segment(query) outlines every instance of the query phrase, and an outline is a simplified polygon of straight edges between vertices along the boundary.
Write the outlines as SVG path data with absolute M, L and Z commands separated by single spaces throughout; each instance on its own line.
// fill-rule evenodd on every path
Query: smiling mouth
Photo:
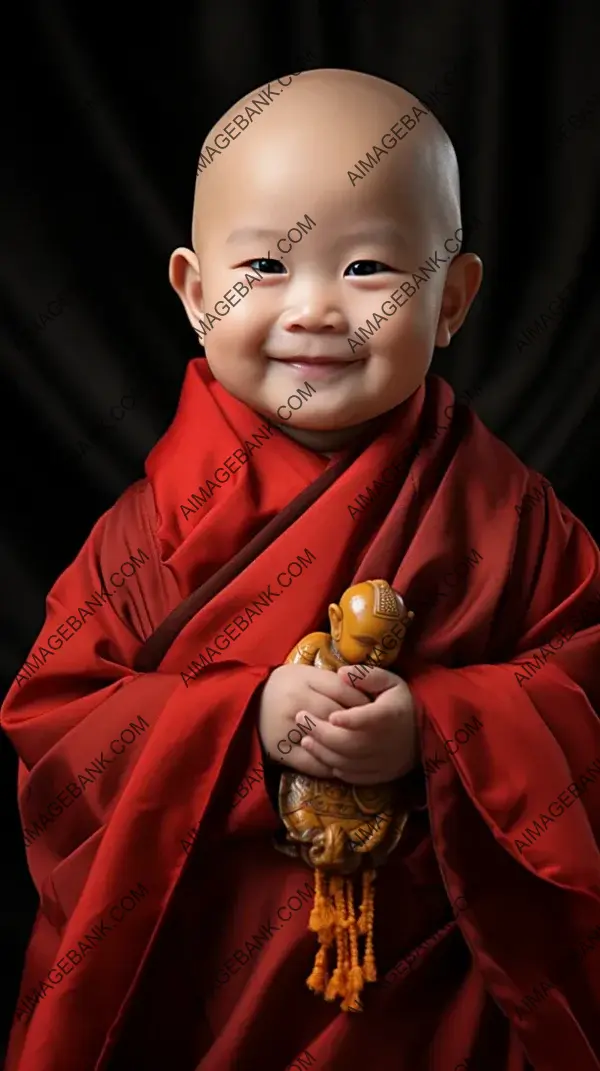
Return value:
M 329 366 L 345 365 L 357 363 L 359 361 L 324 357 L 312 357 L 298 356 L 287 358 L 271 358 L 282 363 L 306 365 L 316 366 L 320 365 Z

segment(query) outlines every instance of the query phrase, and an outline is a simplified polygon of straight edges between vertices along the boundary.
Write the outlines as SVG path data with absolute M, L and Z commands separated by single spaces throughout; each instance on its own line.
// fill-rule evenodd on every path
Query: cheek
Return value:
M 431 360 L 435 343 L 437 320 L 430 310 L 415 302 L 412 309 L 409 304 L 397 312 L 369 341 L 374 353 L 378 353 L 386 360 L 386 364 L 394 369 L 394 376 L 399 372 L 397 357 L 401 349 L 403 358 L 402 365 L 410 380 L 412 376 L 411 369 Z
M 251 291 L 237 302 L 235 294 L 233 306 L 224 305 L 219 301 L 217 310 L 213 307 L 206 310 L 221 317 L 215 320 L 210 331 L 206 336 L 205 347 L 208 353 L 209 348 L 215 352 L 234 354 L 244 350 L 252 350 L 254 346 L 264 338 L 266 328 L 264 316 L 259 315 L 259 307 L 253 300 L 253 295 Z M 204 319 L 208 320 L 205 313 Z
M 387 326 L 391 332 L 400 333 L 405 337 L 417 340 L 429 334 L 434 326 L 435 314 L 435 303 L 431 299 L 431 295 L 423 294 L 420 298 L 416 295 L 407 301 L 405 305 L 399 307 L 395 315 L 390 318 Z
M 362 645 L 352 641 L 346 644 L 348 662 L 350 661 L 356 664 L 363 662 L 370 652 Z

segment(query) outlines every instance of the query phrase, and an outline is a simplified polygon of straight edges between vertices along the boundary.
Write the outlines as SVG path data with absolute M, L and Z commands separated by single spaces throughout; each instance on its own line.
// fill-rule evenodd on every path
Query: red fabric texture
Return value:
M 540 481 L 464 407 L 454 408 L 451 388 L 435 376 L 381 422 L 376 437 L 318 501 L 187 624 L 154 674 L 132 671 L 135 653 L 168 612 L 231 557 L 330 463 L 273 429 L 240 470 L 187 519 L 179 507 L 266 422 L 215 382 L 202 358 L 190 363 L 174 422 L 147 461 L 147 480 L 133 487 L 99 520 L 78 557 L 53 586 L 39 644 L 101 588 L 118 565 L 141 547 L 149 558 L 40 668 L 20 674 L 3 707 L 2 724 L 20 756 L 20 809 L 25 829 L 102 753 L 110 760 L 30 842 L 28 860 L 40 898 L 6 1065 L 7 1071 L 80 1071 L 148 1066 L 208 1071 L 258 1067 L 280 1071 L 310 1057 L 320 1069 L 442 1070 L 523 1071 L 528 1061 L 539 1071 L 600 1069 L 600 944 L 582 945 L 600 923 L 600 780 L 589 775 L 580 797 L 524 849 L 515 841 L 600 755 L 598 651 L 600 555 L 589 533 L 550 490 L 519 516 L 518 506 Z M 377 877 L 375 906 L 375 948 L 381 982 L 366 987 L 363 1014 L 345 1015 L 304 988 L 317 946 L 307 926 L 311 897 L 298 895 L 313 872 L 271 847 L 278 821 L 261 778 L 256 712 L 260 687 L 303 634 L 327 627 L 327 607 L 354 581 L 387 578 L 416 615 L 395 670 L 409 681 L 418 706 L 428 807 L 416 807 L 399 847 Z M 213 641 L 264 592 L 268 593 L 236 639 L 223 651 Z M 148 725 L 117 755 L 108 746 L 140 715 Z M 535 672 L 521 667 L 562 630 L 575 635 L 537 657 Z M 557 983 L 524 1014 L 523 1000 L 547 978 Z M 556 965 L 579 947 L 580 953 L 559 981 Z M 482 725 L 463 742 L 455 735 L 476 718 Z M 286 569 L 301 556 L 307 562 L 293 578 Z

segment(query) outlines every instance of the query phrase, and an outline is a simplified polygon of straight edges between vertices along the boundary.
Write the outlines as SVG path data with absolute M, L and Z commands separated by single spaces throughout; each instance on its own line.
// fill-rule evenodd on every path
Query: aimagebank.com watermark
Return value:
M 21 997 L 15 1013 L 15 1018 L 19 1021 L 24 1017 L 29 1020 L 35 1007 L 47 994 L 60 985 L 64 977 L 77 968 L 87 954 L 91 953 L 96 945 L 102 942 L 125 919 L 127 914 L 132 912 L 149 891 L 140 881 L 137 888 L 129 890 L 120 900 L 107 908 L 98 922 L 77 943 L 77 948 L 68 949 L 63 956 L 29 992 Z
M 459 227 L 451 236 L 444 241 L 444 249 L 452 255 L 446 258 L 437 250 L 419 267 L 419 271 L 412 274 L 413 283 L 405 281 L 384 300 L 381 307 L 381 312 L 373 312 L 373 322 L 367 318 L 366 327 L 357 328 L 353 338 L 348 337 L 349 346 L 352 353 L 379 329 L 381 325 L 394 315 L 396 311 L 410 300 L 423 284 L 427 283 L 430 276 L 436 273 L 442 264 L 451 260 L 460 250 L 463 232 L 463 228 Z
M 188 667 L 188 672 L 182 671 L 181 678 L 187 689 L 188 682 L 197 679 L 204 668 L 209 668 L 215 659 L 219 658 L 237 638 L 251 626 L 254 618 L 260 616 L 264 610 L 268 609 L 276 597 L 281 597 L 282 591 L 272 591 L 270 583 L 266 590 L 262 591 L 257 599 L 252 601 L 252 606 L 248 605 L 225 626 L 222 632 L 215 636 L 211 644 L 197 654 L 197 658 L 191 661 Z M 301 554 L 287 565 L 287 569 L 277 574 L 277 581 L 283 589 L 289 588 L 297 578 L 317 560 L 309 548 L 304 548 L 305 557 Z
M 269 107 L 282 92 L 291 85 L 292 79 L 304 72 L 300 71 L 276 80 L 280 89 L 272 88 L 272 83 L 268 82 L 256 96 L 251 99 L 250 104 L 243 106 L 242 110 L 215 136 L 213 146 L 207 143 L 204 145 L 198 161 L 197 170 L 198 177 L 212 162 L 214 157 L 219 155 L 251 125 L 253 121 L 261 115 L 264 108 Z M 306 59 L 312 58 L 312 53 L 306 53 Z
M 104 583 L 98 591 L 94 592 L 93 597 L 84 601 L 87 608 L 80 606 L 76 609 L 78 616 L 74 613 L 66 618 L 64 622 L 58 626 L 56 632 L 49 635 L 43 645 L 39 645 L 37 651 L 30 654 L 30 660 L 26 660 L 15 679 L 20 688 L 22 682 L 30 679 L 36 671 L 42 668 L 50 657 L 54 657 L 56 651 L 86 624 L 87 617 L 93 617 L 96 612 L 96 608 L 103 609 L 103 601 L 112 598 L 115 592 L 108 592 Z M 148 554 L 138 547 L 139 560 L 134 554 L 121 565 L 119 571 L 112 574 L 110 579 L 117 589 L 123 587 L 127 579 L 134 575 L 137 568 L 141 568 L 145 562 L 150 560 Z M 126 566 L 130 571 L 126 572 Z M 121 580 L 121 574 L 125 579 Z

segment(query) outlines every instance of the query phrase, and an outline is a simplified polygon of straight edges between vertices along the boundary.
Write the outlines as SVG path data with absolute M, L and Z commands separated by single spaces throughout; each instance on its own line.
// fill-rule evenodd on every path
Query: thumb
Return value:
M 344 683 L 348 683 L 364 693 L 372 695 L 377 695 L 398 685 L 399 680 L 398 676 L 387 670 L 381 668 L 362 664 L 345 666 L 338 669 L 338 676 L 342 677 Z

